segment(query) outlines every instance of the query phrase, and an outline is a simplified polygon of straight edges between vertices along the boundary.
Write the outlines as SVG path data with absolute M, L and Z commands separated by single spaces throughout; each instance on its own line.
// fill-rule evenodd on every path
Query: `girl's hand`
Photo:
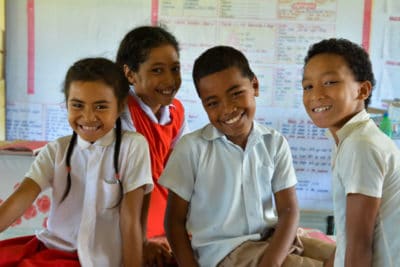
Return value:
M 145 241 L 143 247 L 143 266 L 148 267 L 154 267 L 152 266 L 160 267 L 169 266 L 167 265 L 173 263 L 174 259 L 172 255 L 172 252 L 167 240 L 166 237 L 156 237 Z

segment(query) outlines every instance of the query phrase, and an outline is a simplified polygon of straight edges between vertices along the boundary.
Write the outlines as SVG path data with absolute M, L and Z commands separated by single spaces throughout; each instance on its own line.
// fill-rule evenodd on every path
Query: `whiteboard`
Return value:
M 6 37 L 7 139 L 21 139 L 50 140 L 72 133 L 67 123 L 65 105 L 61 89 L 65 73 L 72 63 L 82 57 L 101 56 L 114 59 L 119 42 L 130 28 L 145 24 L 162 23 L 176 36 L 181 45 L 182 85 L 177 97 L 183 102 L 189 127 L 194 131 L 207 123 L 208 119 L 196 94 L 191 78 L 192 63 L 201 52 L 214 45 L 231 45 L 243 51 L 249 59 L 252 68 L 260 82 L 260 95 L 257 99 L 256 120 L 281 131 L 289 141 L 299 182 L 297 189 L 302 209 L 332 210 L 330 176 L 330 157 L 332 142 L 325 137 L 325 130 L 316 128 L 310 121 L 303 108 L 301 81 L 303 60 L 309 45 L 324 38 L 343 37 L 363 45 L 369 49 L 380 86 L 385 85 L 385 90 L 375 89 L 373 104 L 379 106 L 383 97 L 393 97 L 396 93 L 387 86 L 394 82 L 380 77 L 391 77 L 390 73 L 397 70 L 397 55 L 387 42 L 388 31 L 400 31 L 395 19 L 390 20 L 389 1 L 376 1 L 372 6 L 372 0 L 302 0 L 201 0 L 197 1 L 183 0 L 56 0 L 38 0 L 16 1 L 8 0 L 6 4 Z M 389 44 L 398 40 L 393 37 Z

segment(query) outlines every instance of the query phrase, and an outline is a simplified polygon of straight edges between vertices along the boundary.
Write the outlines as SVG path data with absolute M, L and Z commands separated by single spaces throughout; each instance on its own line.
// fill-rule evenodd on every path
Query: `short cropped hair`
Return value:
M 248 61 L 244 54 L 240 51 L 232 47 L 228 46 L 216 46 L 209 49 L 204 52 L 195 60 L 193 68 L 192 76 L 197 93 L 199 96 L 199 90 L 198 86 L 200 79 L 211 74 L 222 71 L 231 67 L 237 67 L 243 76 L 244 77 L 248 77 L 251 81 L 255 76 L 249 65 Z

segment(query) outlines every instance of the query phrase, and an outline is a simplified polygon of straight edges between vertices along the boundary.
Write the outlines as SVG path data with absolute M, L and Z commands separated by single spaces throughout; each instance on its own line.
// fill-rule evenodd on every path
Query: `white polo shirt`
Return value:
M 82 266 L 121 266 L 122 258 L 122 249 L 118 207 L 113 208 L 119 198 L 119 185 L 115 183 L 113 162 L 115 135 L 115 131 L 111 130 L 107 135 L 92 144 L 78 137 L 71 159 L 71 186 L 69 194 L 63 202 L 60 201 L 66 187 L 67 177 L 67 171 L 65 165 L 66 153 L 71 136 L 63 137 L 47 145 L 39 154 L 25 176 L 31 178 L 38 183 L 42 190 L 52 187 L 52 203 L 47 224 L 47 228 L 36 235 L 47 247 L 68 251 L 78 251 L 79 258 Z M 150 169 L 150 159 L 147 142 L 144 137 L 136 133 L 124 132 L 122 138 L 119 160 L 119 170 L 125 194 L 126 193 L 146 184 L 146 191 L 150 192 L 153 186 Z
M 214 266 L 236 247 L 246 240 L 258 240 L 267 231 L 276 225 L 277 219 L 273 202 L 273 193 L 294 186 L 296 181 L 290 150 L 287 142 L 281 134 L 274 130 L 254 122 L 245 150 L 228 140 L 225 135 L 220 132 L 210 124 L 201 129 L 183 136 L 174 149 L 159 182 L 190 203 L 187 218 L 186 228 L 192 235 L 191 244 L 201 266 Z
M 369 117 L 368 113 L 363 110 L 346 123 L 337 133 L 340 142 L 333 152 L 332 161 L 334 214 L 337 237 L 337 246 L 335 258 L 335 266 L 344 266 L 346 243 L 346 206 L 347 194 L 356 193 L 381 199 L 381 204 L 378 213 L 374 232 L 373 267 L 395 267 L 400 266 L 400 259 L 399 255 L 400 249 L 399 227 L 400 219 L 400 152 L 395 143 L 382 132 Z

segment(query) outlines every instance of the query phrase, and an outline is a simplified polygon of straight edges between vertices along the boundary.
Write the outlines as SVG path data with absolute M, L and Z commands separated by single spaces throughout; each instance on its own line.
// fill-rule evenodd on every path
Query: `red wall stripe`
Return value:
M 159 5 L 159 1 L 157 0 L 152 0 L 151 13 L 151 24 L 153 25 L 157 25 L 158 23 L 158 19 Z
M 371 25 L 372 21 L 372 12 L 373 0 L 365 0 L 364 3 L 363 25 L 362 41 L 362 45 L 365 50 L 368 51 L 369 51 L 370 45 Z
M 34 94 L 35 90 L 34 91 L 35 77 L 35 23 L 34 0 L 27 0 L 27 93 L 30 94 Z

